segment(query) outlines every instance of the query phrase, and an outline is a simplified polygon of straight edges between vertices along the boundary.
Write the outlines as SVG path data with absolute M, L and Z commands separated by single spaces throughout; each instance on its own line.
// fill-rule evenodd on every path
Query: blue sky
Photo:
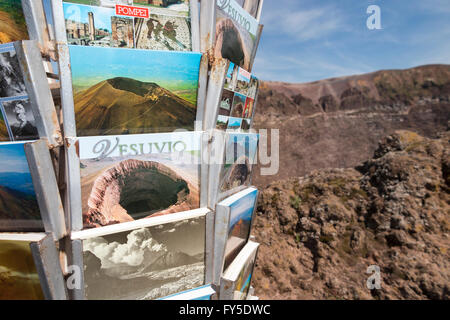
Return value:
M 65 18 L 79 22 L 88 23 L 88 12 L 93 12 L 94 16 L 94 22 L 96 29 L 106 29 L 111 32 L 111 16 L 115 16 L 115 10 L 111 8 L 105 8 L 101 7 L 80 5 L 71 3 L 63 3 L 64 14 Z
M 239 199 L 235 202 L 230 205 L 231 211 L 229 224 L 231 228 L 241 219 L 247 220 L 251 220 L 256 199 L 257 195 L 257 189 L 248 194 L 244 197 Z
M 259 79 L 290 82 L 305 82 L 348 75 L 365 73 L 383 69 L 402 69 L 427 64 L 439 63 L 450 64 L 450 0 L 343 0 L 339 1 L 329 0 L 265 0 L 261 20 L 264 28 L 253 71 Z M 366 12 L 368 5 L 378 5 L 381 9 L 381 30 L 369 30 L 365 24 L 369 16 Z
M 228 126 L 231 127 L 236 127 L 241 126 L 242 122 L 242 119 L 240 118 L 236 118 L 230 117 L 229 120 Z
M 10 144 L 0 145 L 0 157 L 2 165 L 0 167 L 0 173 L 12 172 L 17 173 L 29 173 L 29 168 L 24 149 L 24 145 L 21 143 L 16 143 Z
M 132 49 L 125 49 L 94 47 L 80 46 L 69 46 L 71 58 L 71 65 L 73 81 L 74 85 L 93 85 L 105 80 L 116 77 L 127 77 L 146 82 L 155 82 L 167 88 L 174 87 L 188 83 L 196 83 L 198 80 L 199 69 L 201 54 L 195 53 L 185 53 L 165 51 L 151 51 Z

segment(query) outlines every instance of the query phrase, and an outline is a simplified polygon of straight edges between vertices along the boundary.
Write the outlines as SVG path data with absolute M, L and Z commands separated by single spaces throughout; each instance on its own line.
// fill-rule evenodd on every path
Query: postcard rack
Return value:
M 264 0 L 226 1 L 181 0 L 171 4 L 142 0 L 112 0 L 95 2 L 68 0 L 5 0 L 0 5 L 0 12 L 11 19 L 12 32 L 3 34 L 7 43 L 0 44 L 0 124 L 0 254 L 0 275 L 13 290 L 8 294 L 0 292 L 0 299 L 49 299 L 70 300 L 101 299 L 172 300 L 257 299 L 250 284 L 259 246 L 250 236 L 259 191 L 250 184 L 260 136 L 252 129 L 259 87 L 259 82 L 252 69 L 263 27 L 259 22 Z M 27 275 L 27 281 L 20 281 L 12 276 L 16 271 Z M 238 12 L 243 19 L 237 19 L 231 12 Z M 236 43 L 229 40 L 235 38 L 246 40 Z

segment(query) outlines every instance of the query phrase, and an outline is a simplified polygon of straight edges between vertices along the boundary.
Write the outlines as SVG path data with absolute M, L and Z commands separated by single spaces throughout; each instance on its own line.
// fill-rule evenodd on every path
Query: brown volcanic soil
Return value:
M 355 169 L 331 169 L 315 171 L 305 177 L 288 179 L 271 184 L 260 194 L 254 230 L 257 242 L 261 242 L 253 282 L 257 295 L 263 299 L 450 299 L 450 293 L 450 130 L 442 134 L 435 141 L 408 131 L 399 131 L 382 140 L 371 159 Z M 370 275 L 365 273 L 370 265 L 379 265 L 381 272 L 381 290 L 368 290 L 365 283 Z
M 74 99 L 78 136 L 95 135 L 134 134 L 156 132 L 167 132 L 172 129 L 183 128 L 193 130 L 197 107 L 156 84 L 143 82 L 127 78 L 113 78 L 99 83 L 86 90 L 76 93 Z
M 411 130 L 427 137 L 435 137 L 437 132 L 445 130 L 447 123 L 450 119 L 450 65 L 429 65 L 406 70 L 398 70 L 380 71 L 369 74 L 324 80 L 310 83 L 294 84 L 275 82 L 265 82 L 261 85 L 255 118 L 255 128 L 271 128 L 280 129 L 280 172 L 275 178 L 280 179 L 305 175 L 316 169 L 327 168 L 350 168 L 364 161 L 372 155 L 380 139 L 396 130 Z M 256 170 L 252 182 L 261 188 L 274 181 L 274 176 L 259 176 L 260 170 Z

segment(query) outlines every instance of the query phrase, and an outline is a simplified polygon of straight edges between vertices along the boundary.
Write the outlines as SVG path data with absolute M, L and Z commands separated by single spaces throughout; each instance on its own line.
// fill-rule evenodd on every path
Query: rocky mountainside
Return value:
M 4 219 L 10 219 L 17 220 L 21 219 L 26 220 L 39 220 L 41 219 L 39 207 L 35 196 L 16 190 L 10 188 L 6 186 L 0 186 L 0 221 Z
M 436 137 L 436 133 L 445 130 L 447 123 L 450 119 L 450 65 L 429 65 L 406 70 L 390 70 L 361 75 L 330 79 L 301 84 L 292 84 L 276 82 L 263 82 L 260 91 L 255 118 L 255 128 L 280 129 L 280 171 L 276 178 L 281 179 L 305 175 L 316 169 L 329 168 L 350 168 L 367 159 L 373 154 L 379 140 L 397 130 L 410 130 L 431 138 Z M 255 170 L 254 183 L 262 188 L 274 180 L 274 176 L 259 176 L 259 170 Z
M 136 134 L 141 133 L 168 131 L 178 128 L 193 129 L 196 113 L 196 106 L 154 83 L 143 82 L 128 78 L 119 77 L 106 80 L 75 94 L 74 99 L 78 136 L 91 135 Z
M 272 183 L 261 193 L 257 210 L 257 216 L 253 232 L 261 245 L 258 256 L 253 282 L 257 295 L 264 299 L 450 299 L 450 285 L 450 131 L 440 134 L 437 139 L 429 139 L 409 131 L 399 131 L 383 139 L 374 152 L 373 158 L 352 169 L 330 169 L 318 170 L 300 178 L 292 178 Z M 379 266 L 381 274 L 381 289 L 368 289 L 365 282 L 372 274 L 367 274 L 367 268 L 372 265 Z M 437 110 L 448 104 L 448 100 L 440 101 L 426 108 Z M 440 87 L 435 77 L 433 87 Z M 431 110 L 429 116 L 436 117 Z M 418 103 L 412 109 L 421 107 Z

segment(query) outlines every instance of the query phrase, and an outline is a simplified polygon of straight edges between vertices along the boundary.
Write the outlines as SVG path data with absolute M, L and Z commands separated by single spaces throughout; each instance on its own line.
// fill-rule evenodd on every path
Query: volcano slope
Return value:
M 8 43 L 19 40 L 28 40 L 28 34 L 25 19 L 22 11 L 22 7 L 19 0 L 16 0 L 11 3 L 0 3 L 0 44 Z
M 254 124 L 255 128 L 280 129 L 280 169 L 276 179 L 286 179 L 290 177 L 302 176 L 316 169 L 331 168 L 351 168 L 371 157 L 380 139 L 399 130 L 410 130 L 430 138 L 435 138 L 437 133 L 445 130 L 450 117 L 450 65 L 429 65 L 406 70 L 389 70 L 360 75 L 323 80 L 310 83 L 294 84 L 275 82 L 263 82 L 260 90 Z M 263 188 L 273 181 L 274 176 L 259 176 L 260 170 L 255 170 L 253 183 Z
M 157 132 L 167 132 L 181 128 L 193 131 L 196 117 L 196 106 L 154 83 L 143 82 L 128 78 L 117 77 L 103 81 L 85 90 L 76 93 L 74 97 L 77 131 L 78 136 L 98 135 L 135 134 Z
M 354 169 L 330 169 L 313 172 L 305 177 L 282 180 L 271 184 L 260 196 L 254 230 L 257 241 L 261 243 L 253 283 L 257 295 L 265 299 L 450 299 L 450 219 L 450 131 L 440 134 L 438 139 L 428 139 L 408 131 L 399 131 L 382 140 L 372 158 Z M 365 286 L 369 276 L 366 272 L 370 265 L 380 266 L 381 275 L 381 290 L 370 290 Z

